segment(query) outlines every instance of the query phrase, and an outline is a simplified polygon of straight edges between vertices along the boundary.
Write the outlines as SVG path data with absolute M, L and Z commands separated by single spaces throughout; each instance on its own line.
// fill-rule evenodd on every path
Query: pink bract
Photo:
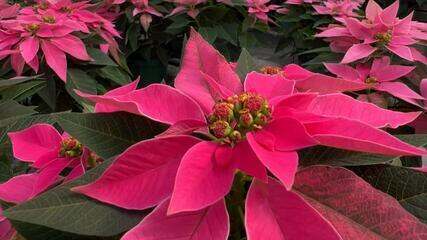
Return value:
M 348 46 L 342 63 L 347 64 L 370 56 L 375 52 L 389 52 L 409 61 L 419 61 L 425 63 L 427 62 L 426 58 L 420 51 L 413 47 L 421 39 L 425 38 L 420 30 L 419 22 L 414 24 L 412 20 L 412 13 L 403 19 L 396 18 L 399 7 L 399 1 L 397 1 L 385 9 L 382 9 L 375 1 L 370 0 L 366 9 L 366 18 L 361 21 L 355 18 L 348 18 L 344 19 L 344 26 L 333 26 L 316 35 L 319 37 L 332 38 L 351 38 L 358 42 Z
M 188 41 L 183 57 L 182 68 L 175 81 L 175 88 L 160 84 L 154 84 L 142 89 L 135 89 L 136 82 L 102 96 L 79 94 L 93 101 L 107 111 L 122 110 L 143 115 L 171 126 L 170 134 L 135 144 L 121 155 L 98 180 L 90 184 L 78 187 L 73 190 L 104 202 L 128 209 L 144 209 L 159 205 L 151 215 L 127 235 L 128 239 L 136 239 L 142 236 L 151 236 L 161 228 L 155 222 L 175 223 L 174 217 L 190 217 L 185 213 L 192 212 L 195 219 L 202 211 L 208 211 L 216 206 L 230 191 L 236 171 L 241 171 L 261 182 L 269 183 L 267 170 L 279 180 L 277 184 L 284 191 L 292 189 L 298 166 L 297 150 L 316 145 L 322 145 L 358 151 L 389 155 L 421 155 L 426 153 L 425 149 L 414 147 L 377 128 L 388 126 L 397 127 L 415 119 L 418 113 L 403 114 L 382 109 L 372 104 L 361 102 L 341 93 L 320 95 L 314 88 L 309 92 L 297 92 L 295 88 L 296 81 L 288 80 L 278 75 L 267 75 L 255 72 L 248 73 L 243 84 L 226 59 L 193 30 Z M 316 215 L 315 211 L 297 196 L 282 194 L 291 200 L 298 202 L 307 216 Z M 336 236 L 336 232 L 319 217 L 315 217 L 317 228 L 323 231 L 326 236 Z M 213 228 L 213 236 L 222 236 L 227 226 L 223 223 Z M 177 235 L 180 229 L 177 224 L 177 228 L 162 228 L 161 234 Z M 250 217 L 250 225 L 258 229 L 263 222 L 260 218 Z M 261 229 L 250 232 L 255 240 L 264 236 Z M 195 129 L 204 136 L 203 140 L 185 134 L 191 133 Z M 274 239 L 283 239 L 275 232 Z M 218 210 L 218 214 L 224 218 L 224 213 Z M 164 182 L 154 183 L 153 178 Z M 128 171 L 134 172 L 131 179 Z M 204 239 L 198 235 L 194 239 Z M 222 237 L 216 237 L 212 239 L 226 239 Z M 165 203 L 170 197 L 170 204 Z
M 8 134 L 12 143 L 13 154 L 15 158 L 21 161 L 30 163 L 34 171 L 31 173 L 19 175 L 10 179 L 6 182 L 0 184 L 0 199 L 7 202 L 18 203 L 24 202 L 38 195 L 62 179 L 60 173 L 66 168 L 71 168 L 70 173 L 66 176 L 65 181 L 73 180 L 84 173 L 91 160 L 96 156 L 78 142 L 65 133 L 61 135 L 53 126 L 46 124 L 36 124 L 28 128 L 17 132 L 12 132 Z
M 331 64 L 329 63 L 325 64 L 326 68 L 332 73 L 343 79 L 345 81 L 357 82 L 365 85 L 365 89 L 371 89 L 386 92 L 396 97 L 413 104 L 418 105 L 417 100 L 425 99 L 421 95 L 415 92 L 401 82 L 397 82 L 398 79 L 405 76 L 416 68 L 411 66 L 390 65 L 390 57 L 375 58 L 370 67 L 365 64 L 360 64 L 353 68 L 349 66 L 340 64 Z
M 118 46 L 113 37 L 119 37 L 118 33 L 111 22 L 92 12 L 87 9 L 90 5 L 86 2 L 81 2 L 73 3 L 68 0 L 62 0 L 53 2 L 41 2 L 33 6 L 22 8 L 18 13 L 4 21 L 0 25 L 0 59 L 10 56 L 10 62 L 17 75 L 22 75 L 25 65 L 30 66 L 36 73 L 38 72 L 42 53 L 47 64 L 56 74 L 59 78 L 65 82 L 67 77 L 67 54 L 81 61 L 90 61 L 91 57 L 87 53 L 85 45 L 81 39 L 74 34 L 79 32 L 86 34 L 95 33 L 104 39 L 113 55 L 117 55 L 118 50 Z

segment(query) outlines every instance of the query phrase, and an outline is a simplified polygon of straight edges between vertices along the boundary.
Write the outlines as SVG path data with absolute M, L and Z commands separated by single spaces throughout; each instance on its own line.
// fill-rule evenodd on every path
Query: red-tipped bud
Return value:
M 283 73 L 283 69 L 279 67 L 275 66 L 264 66 L 266 67 L 262 67 L 260 70 L 261 73 L 271 75 L 281 74 Z M 268 84 L 267 82 L 266 84 Z
M 239 112 L 240 114 L 239 122 L 243 127 L 247 127 L 246 128 L 251 126 L 253 122 L 253 118 L 249 110 L 248 109 L 244 109 Z
M 213 135 L 218 138 L 224 138 L 228 136 L 233 130 L 230 126 L 228 122 L 220 120 L 211 124 L 210 127 L 209 127 L 212 132 Z
M 225 102 L 222 102 L 215 104 L 213 111 L 213 116 L 216 117 L 217 120 L 229 120 L 233 119 L 234 113 L 233 115 L 233 111 L 234 105 L 230 103 Z

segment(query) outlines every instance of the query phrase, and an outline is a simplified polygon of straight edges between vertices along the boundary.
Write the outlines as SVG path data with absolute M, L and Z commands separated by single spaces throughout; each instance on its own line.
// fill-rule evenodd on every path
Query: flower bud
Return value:
M 236 130 L 232 132 L 229 137 L 230 137 L 231 140 L 236 142 L 237 141 L 238 141 L 242 139 L 242 134 L 238 131 Z
M 377 78 L 373 77 L 369 77 L 365 79 L 365 83 L 372 86 L 373 85 L 374 85 L 378 82 Z
M 234 105 L 230 103 L 224 102 L 220 102 L 222 103 L 215 104 L 213 111 L 214 118 L 215 116 L 217 120 L 230 120 L 234 118 L 234 114 L 233 111 Z
M 230 126 L 228 122 L 220 120 L 211 124 L 210 127 L 209 127 L 215 137 L 220 138 L 224 138 L 228 136 L 233 130 Z
M 266 67 L 262 67 L 260 70 L 261 73 L 271 75 L 282 74 L 283 71 L 282 68 L 275 66 L 264 66 Z M 267 82 L 266 84 L 268 84 Z
M 255 124 L 258 125 L 263 126 L 268 123 L 269 119 L 269 117 L 264 114 L 260 113 L 258 113 L 254 121 Z
M 242 126 L 247 128 L 251 126 L 253 122 L 253 118 L 251 114 L 248 109 L 244 109 L 239 112 L 240 113 L 240 117 L 239 122 Z
M 245 99 L 244 103 L 244 107 L 248 109 L 251 113 L 256 113 L 261 110 L 261 109 L 264 104 L 264 99 L 261 97 L 257 95 L 250 95 Z

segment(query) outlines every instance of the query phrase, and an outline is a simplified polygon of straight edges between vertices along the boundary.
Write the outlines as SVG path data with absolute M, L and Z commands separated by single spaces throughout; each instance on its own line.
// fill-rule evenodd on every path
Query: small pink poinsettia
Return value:
M 355 12 L 359 7 L 361 3 L 353 0 L 327 0 L 329 1 L 325 1 L 321 4 L 317 5 L 317 4 L 313 5 L 313 7 L 318 14 L 325 15 L 329 15 L 334 16 L 337 20 L 341 22 L 344 21 L 344 18 L 349 17 L 356 17 L 358 16 Z
M 175 88 L 160 84 L 155 84 L 135 91 L 136 82 L 101 96 L 78 94 L 96 102 L 98 111 L 126 111 L 147 116 L 157 121 L 171 125 L 168 131 L 160 137 L 135 144 L 118 157 L 108 170 L 94 183 L 78 187 L 74 190 L 101 201 L 128 209 L 146 209 L 158 205 L 151 215 L 124 236 L 122 240 L 150 239 L 160 236 L 187 236 L 199 222 L 208 223 L 212 220 L 202 217 L 207 215 L 220 216 L 221 221 L 212 222 L 211 228 L 202 227 L 193 239 L 200 239 L 212 235 L 214 239 L 227 239 L 229 229 L 228 218 L 223 198 L 230 191 L 235 172 L 239 170 L 261 181 L 268 182 L 267 169 L 288 189 L 292 188 L 298 165 L 297 150 L 318 144 L 352 150 L 392 155 L 425 154 L 425 150 L 404 143 L 378 128 L 390 125 L 396 127 L 414 119 L 419 114 L 411 115 L 381 109 L 371 104 L 364 103 L 342 94 L 320 95 L 316 93 L 296 93 L 294 81 L 285 80 L 281 75 L 269 75 L 253 72 L 248 74 L 243 84 L 228 62 L 196 32 L 192 31 L 184 53 L 182 68 L 175 81 Z M 187 134 L 197 132 L 205 137 L 200 139 Z M 246 226 L 248 232 L 262 223 Z M 254 231 L 253 239 L 262 236 L 258 231 Z M 168 224 L 156 224 L 160 219 L 165 220 Z
M 265 23 L 272 22 L 272 20 L 268 17 L 268 13 L 270 12 L 274 12 L 285 13 L 289 10 L 285 8 L 275 4 L 269 4 L 270 0 L 246 0 L 246 3 L 248 7 L 248 13 L 258 19 Z
M 348 81 L 363 82 L 366 89 L 374 89 L 374 90 L 386 92 L 396 97 L 413 104 L 418 105 L 417 100 L 425 99 L 401 82 L 397 82 L 396 80 L 410 73 L 415 67 L 410 66 L 390 65 L 390 57 L 376 58 L 370 67 L 361 63 L 355 69 L 349 66 L 340 64 L 333 64 L 329 63 L 325 64 L 326 68 L 332 73 Z
M 33 173 L 23 174 L 12 178 L 4 183 L 0 184 L 0 199 L 4 201 L 18 204 L 26 201 L 38 195 L 62 179 L 60 174 L 65 168 L 70 168 L 71 170 L 64 180 L 69 181 L 81 176 L 89 166 L 94 164 L 100 159 L 76 140 L 65 133 L 61 135 L 53 126 L 46 124 L 36 124 L 28 128 L 17 132 L 12 132 L 8 134 L 11 140 L 13 153 L 14 157 L 20 161 L 30 163 L 34 171 Z
M 374 0 L 370 0 L 366 9 L 366 19 L 360 21 L 354 18 L 345 18 L 345 27 L 332 27 L 316 35 L 319 37 L 334 38 L 346 37 L 344 38 L 353 38 L 359 42 L 351 45 L 348 49 L 341 63 L 350 63 L 368 57 L 377 51 L 381 51 L 390 52 L 399 56 L 409 61 L 414 61 L 427 62 L 426 57 L 422 55 L 420 51 L 412 46 L 418 43 L 417 38 L 413 36 L 412 17 L 412 13 L 403 19 L 396 18 L 399 7 L 399 0 L 383 10 Z
M 149 5 L 149 1 L 147 0 L 132 0 L 132 2 L 135 7 L 133 11 L 133 15 L 135 16 L 139 14 L 141 14 L 140 18 L 140 22 L 146 32 L 147 32 L 150 25 L 152 21 L 152 15 L 159 17 L 163 17 L 163 14 L 161 13 L 153 7 Z
M 81 33 L 85 34 L 96 33 L 106 41 L 107 45 L 99 47 L 105 50 L 109 49 L 113 56 L 118 60 L 118 45 L 114 38 L 119 36 L 112 23 L 87 9 L 90 5 L 86 2 L 79 2 L 73 3 L 68 0 L 60 0 L 62 1 L 48 2 L 40 1 L 37 5 L 22 8 L 15 17 L 1 22 L 0 25 L 0 59 L 10 56 L 10 62 L 13 68 L 18 75 L 22 74 L 25 64 L 29 65 L 36 73 L 39 68 L 39 62 L 42 58 L 40 52 L 42 53 L 47 64 L 63 81 L 66 81 L 67 60 L 66 57 L 67 54 L 77 59 L 85 61 L 91 60 L 90 56 L 87 54 L 85 45 L 74 33 Z
M 194 18 L 196 18 L 199 13 L 199 10 L 197 9 L 196 8 L 197 5 L 207 2 L 207 0 L 169 0 L 167 1 L 172 2 L 176 4 L 177 6 L 170 12 L 168 16 L 170 16 L 178 14 L 185 12 L 191 17 Z

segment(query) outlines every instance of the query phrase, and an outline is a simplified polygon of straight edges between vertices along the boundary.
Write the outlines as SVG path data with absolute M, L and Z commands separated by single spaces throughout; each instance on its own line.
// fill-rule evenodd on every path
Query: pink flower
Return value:
M 163 15 L 153 7 L 149 5 L 149 1 L 147 0 L 132 0 L 133 5 L 134 3 L 135 8 L 133 11 L 133 15 L 135 16 L 141 13 L 142 13 L 140 17 L 140 22 L 146 32 L 147 32 L 151 22 L 152 22 L 152 15 L 159 17 L 162 17 Z
M 204 227 L 198 229 L 195 239 L 201 239 L 209 233 L 217 239 L 227 239 L 229 225 L 223 198 L 230 190 L 235 172 L 239 170 L 261 181 L 268 182 L 267 169 L 289 190 L 292 186 L 298 165 L 297 150 L 318 144 L 352 150 L 391 155 L 425 154 L 425 150 L 411 146 L 378 129 L 388 125 L 396 127 L 414 119 L 412 115 L 409 120 L 400 113 L 385 110 L 341 94 L 320 95 L 316 93 L 297 93 L 294 88 L 295 82 L 286 80 L 278 74 L 268 75 L 253 72 L 248 74 L 243 84 L 228 62 L 197 33 L 193 30 L 186 46 L 181 69 L 175 81 L 175 88 L 160 84 L 155 84 L 135 91 L 135 83 L 110 92 L 103 96 L 79 94 L 100 104 L 108 111 L 122 110 L 144 115 L 158 121 L 171 125 L 170 129 L 160 137 L 135 144 L 118 157 L 111 167 L 94 183 L 73 189 L 95 199 L 128 209 L 145 209 L 158 205 L 156 209 L 133 230 L 122 238 L 128 240 L 154 236 L 158 233 L 171 236 L 184 236 L 198 223 L 202 223 Z M 200 139 L 185 134 L 195 132 L 204 136 Z M 222 221 L 214 221 L 205 215 L 218 216 Z M 255 232 L 254 239 L 258 237 Z
M 283 8 L 278 5 L 273 4 L 269 4 L 270 0 L 246 0 L 246 1 L 248 8 L 248 13 L 254 16 L 258 19 L 265 23 L 271 22 L 267 14 L 271 11 L 276 11 L 280 13 L 286 13 L 288 10 L 285 8 Z
M 201 4 L 207 2 L 207 0 L 167 0 L 176 4 L 177 4 L 176 8 L 172 10 L 172 12 L 166 17 L 170 16 L 185 12 L 186 11 L 189 16 L 193 18 L 196 18 L 199 13 L 199 10 L 195 7 L 199 4 Z
M 322 1 L 320 0 L 287 0 L 286 3 L 286 4 L 299 5 L 307 3 L 308 4 L 317 3 Z
M 382 57 L 374 60 L 371 67 L 361 64 L 357 65 L 356 69 L 346 65 L 329 63 L 325 64 L 326 68 L 331 72 L 339 77 L 349 81 L 359 82 L 364 84 L 366 89 L 371 89 L 386 92 L 394 96 L 410 103 L 418 105 L 417 100 L 425 99 L 401 82 L 397 82 L 396 80 L 410 73 L 416 67 L 395 65 L 390 65 L 390 57 Z
M 36 124 L 28 128 L 17 132 L 12 132 L 8 134 L 11 140 L 14 157 L 20 161 L 30 163 L 32 168 L 36 171 L 32 173 L 19 175 L 8 180 L 7 182 L 0 184 L 0 199 L 7 202 L 18 203 L 24 202 L 36 196 L 62 179 L 60 173 L 67 168 L 72 168 L 66 177 L 64 181 L 70 181 L 83 174 L 87 167 L 93 166 L 101 159 L 91 152 L 75 139 L 66 134 L 59 134 L 55 128 L 47 124 Z
M 25 64 L 29 65 L 35 72 L 38 72 L 40 59 L 39 50 L 43 53 L 47 64 L 63 81 L 66 81 L 67 62 L 66 53 L 80 60 L 87 61 L 91 60 L 90 56 L 87 54 L 85 45 L 74 33 L 79 32 L 87 34 L 91 33 L 95 33 L 102 37 L 107 43 L 110 51 L 118 60 L 118 46 L 114 38 L 119 36 L 112 23 L 98 15 L 86 9 L 90 6 L 87 2 L 79 2 L 73 3 L 68 0 L 63 0 L 52 2 L 41 2 L 34 6 L 22 8 L 14 18 L 3 21 L 0 25 L 0 59 L 10 56 L 11 64 L 13 68 L 18 75 L 22 74 Z
M 0 20 L 2 20 L 12 18 L 16 16 L 20 7 L 20 5 L 18 4 L 10 5 L 7 0 L 0 0 Z
M 358 2 L 353 0 L 327 0 L 329 1 L 324 1 L 323 4 L 319 5 L 313 5 L 313 7 L 318 14 L 334 16 L 338 21 L 343 22 L 345 17 L 356 17 L 358 16 L 354 11 L 358 9 L 361 3 Z
M 370 0 L 366 9 L 366 18 L 363 22 L 353 18 L 345 18 L 345 27 L 334 27 L 326 30 L 317 35 L 319 37 L 351 37 L 360 41 L 352 45 L 347 51 L 341 63 L 350 63 L 368 57 L 376 51 L 386 52 L 390 52 L 410 61 L 416 61 L 427 62 L 425 57 L 416 49 L 411 46 L 418 42 L 411 33 L 412 25 L 412 13 L 402 20 L 396 17 L 399 6 L 399 0 L 384 10 L 379 7 L 373 0 Z

